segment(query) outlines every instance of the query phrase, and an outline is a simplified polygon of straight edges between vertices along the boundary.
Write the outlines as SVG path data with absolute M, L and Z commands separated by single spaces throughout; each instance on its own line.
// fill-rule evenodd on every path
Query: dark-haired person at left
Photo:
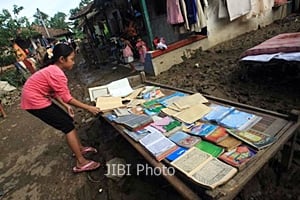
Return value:
M 56 45 L 53 50 L 53 55 L 47 57 L 49 59 L 44 62 L 45 67 L 35 73 L 27 79 L 22 89 L 21 102 L 21 108 L 27 111 L 49 125 L 63 132 L 66 136 L 66 140 L 68 145 L 76 157 L 76 165 L 72 168 L 74 173 L 94 170 L 100 167 L 100 163 L 95 161 L 86 159 L 84 156 L 87 152 L 97 152 L 96 148 L 82 146 L 73 122 L 74 114 L 72 107 L 73 106 L 84 109 L 96 115 L 102 111 L 94 106 L 86 104 L 74 98 L 70 93 L 68 86 L 68 80 L 64 72 L 66 70 L 71 70 L 74 64 L 75 54 L 74 50 L 71 46 L 61 43 Z M 52 99 L 56 99 L 65 109 L 68 112 L 52 101 Z

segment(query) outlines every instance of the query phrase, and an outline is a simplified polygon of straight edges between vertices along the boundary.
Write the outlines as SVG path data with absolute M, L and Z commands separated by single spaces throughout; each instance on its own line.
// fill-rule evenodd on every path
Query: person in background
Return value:
M 75 54 L 73 48 L 66 44 L 56 44 L 53 50 L 53 55 L 44 63 L 45 67 L 41 69 L 28 78 L 22 89 L 21 100 L 21 108 L 27 111 L 49 125 L 61 131 L 65 134 L 67 143 L 74 154 L 76 158 L 76 164 L 73 168 L 73 172 L 75 173 L 99 169 L 100 163 L 85 158 L 84 155 L 88 152 L 98 152 L 94 147 L 83 147 L 78 137 L 77 132 L 73 123 L 74 112 L 71 105 L 84 109 L 96 115 L 101 111 L 99 108 L 83 103 L 71 96 L 68 86 L 68 81 L 64 71 L 73 69 Z M 54 103 L 52 99 L 54 99 L 59 103 Z
M 4 119 L 5 118 L 7 117 L 7 115 L 3 107 L 2 102 L 0 99 L 0 113 Z
M 130 65 L 131 71 L 130 73 L 135 73 L 136 71 L 135 67 L 133 63 L 134 59 L 132 49 L 133 48 L 130 42 L 127 40 L 123 38 L 121 38 L 121 42 L 122 42 L 124 47 L 123 50 L 123 55 L 125 63 Z
M 144 64 L 145 63 L 145 59 L 147 51 L 147 47 L 145 42 L 140 38 L 137 39 L 136 47 L 139 53 L 140 62 Z
M 44 63 L 43 62 L 43 60 L 47 52 L 47 49 L 46 48 L 42 46 L 40 42 L 37 42 L 36 57 L 37 62 L 40 64 Z

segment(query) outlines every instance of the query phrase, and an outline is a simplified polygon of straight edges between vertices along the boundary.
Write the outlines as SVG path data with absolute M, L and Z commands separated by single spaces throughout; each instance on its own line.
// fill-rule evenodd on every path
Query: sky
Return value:
M 54 16 L 57 12 L 62 12 L 66 14 L 67 15 L 67 19 L 70 17 L 69 10 L 78 7 L 81 0 L 0 0 L 0 12 L 1 14 L 3 9 L 8 9 L 11 14 L 13 14 L 12 9 L 13 11 L 13 5 L 22 6 L 24 7 L 22 11 L 19 13 L 19 17 L 27 16 L 26 17 L 30 20 L 28 21 L 33 21 L 34 19 L 33 15 L 36 13 L 38 7 L 41 12 L 43 12 L 49 16 L 49 18 Z

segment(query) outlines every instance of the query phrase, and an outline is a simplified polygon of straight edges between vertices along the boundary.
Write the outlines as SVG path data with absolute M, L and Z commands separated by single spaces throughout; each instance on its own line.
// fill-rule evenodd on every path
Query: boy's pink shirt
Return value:
M 68 88 L 68 81 L 66 76 L 62 69 L 55 65 L 51 65 L 38 71 L 29 77 L 29 78 L 25 83 L 22 90 L 21 101 L 21 109 L 39 109 L 44 108 L 52 104 L 50 97 L 60 97 L 64 102 L 68 103 L 73 97 L 72 97 Z

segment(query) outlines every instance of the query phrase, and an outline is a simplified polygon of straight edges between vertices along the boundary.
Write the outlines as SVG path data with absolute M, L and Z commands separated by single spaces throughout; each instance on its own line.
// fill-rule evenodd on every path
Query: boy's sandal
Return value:
M 84 155 L 90 152 L 97 153 L 98 152 L 97 149 L 96 149 L 92 147 L 83 147 L 81 150 L 82 155 Z M 75 156 L 74 152 L 73 155 L 74 156 Z
M 100 164 L 101 163 L 97 162 L 90 160 L 89 162 L 81 167 L 76 167 L 78 166 L 73 167 L 73 171 L 74 173 L 78 173 L 87 171 L 91 171 L 96 169 L 100 167 Z

